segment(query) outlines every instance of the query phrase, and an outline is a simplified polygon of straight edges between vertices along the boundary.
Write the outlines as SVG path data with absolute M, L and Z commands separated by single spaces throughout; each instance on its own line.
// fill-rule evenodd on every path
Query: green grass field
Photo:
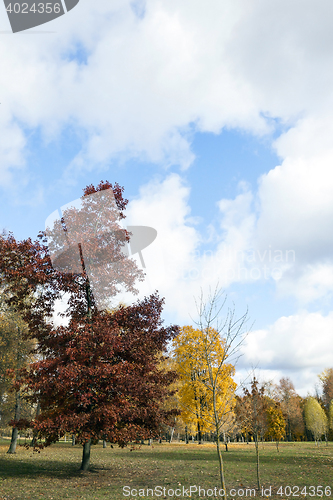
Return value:
M 202 445 L 178 443 L 135 446 L 134 450 L 130 451 L 130 447 L 122 449 L 116 447 L 103 449 L 101 444 L 92 447 L 90 472 L 78 473 L 82 450 L 79 445 L 72 447 L 70 443 L 59 443 L 36 453 L 18 446 L 16 455 L 7 455 L 9 441 L 2 439 L 0 443 L 0 500 L 82 499 L 89 500 L 110 499 L 114 500 L 140 498 L 188 498 L 187 494 L 183 495 L 183 486 L 186 490 L 192 485 L 202 488 L 200 496 L 193 492 L 191 498 L 206 498 L 208 493 L 213 498 L 218 498 L 219 481 L 218 462 L 214 445 L 206 444 Z M 321 498 L 320 491 L 316 486 L 323 486 L 323 498 L 333 498 L 333 443 L 321 444 L 317 447 L 312 441 L 308 443 L 281 443 L 278 454 L 274 443 L 260 444 L 261 474 L 262 483 L 266 489 L 272 485 L 272 498 L 285 500 L 289 498 Z M 256 466 L 254 444 L 231 444 L 228 452 L 223 452 L 228 498 L 238 498 L 250 498 L 250 491 L 246 492 L 246 488 L 256 488 Z M 126 493 L 131 489 L 134 495 L 123 495 L 123 486 L 128 486 Z M 162 486 L 154 494 L 150 491 L 147 497 L 147 488 L 153 489 L 157 486 Z M 256 498 L 262 498 L 261 492 L 256 491 Z M 277 493 L 279 486 L 283 487 L 279 495 Z M 286 486 L 295 487 L 290 492 Z M 332 490 L 326 489 L 326 496 L 324 489 L 328 485 Z M 214 487 L 218 495 L 214 496 Z

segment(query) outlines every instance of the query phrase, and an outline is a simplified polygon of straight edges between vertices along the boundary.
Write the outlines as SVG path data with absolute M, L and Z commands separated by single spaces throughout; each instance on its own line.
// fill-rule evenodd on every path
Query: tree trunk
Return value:
M 12 428 L 12 433 L 10 446 L 7 452 L 9 454 L 14 454 L 16 453 L 16 449 L 18 436 L 18 429 L 15 427 Z
M 34 429 L 33 433 L 33 437 L 32 440 L 30 444 L 31 447 L 34 447 L 36 443 L 37 439 L 37 433 Z M 39 400 L 37 406 L 36 410 L 36 414 L 35 418 L 37 418 L 40 413 L 40 404 Z
M 103 440 L 103 448 L 106 448 L 107 446 L 106 440 L 104 438 Z
M 16 449 L 18 436 L 18 430 L 15 426 L 14 428 L 13 426 L 10 446 L 7 452 L 9 454 L 14 454 L 16 453 Z M 19 391 L 16 392 L 15 409 L 14 420 L 19 420 L 20 416 L 20 395 Z
M 173 427 L 171 431 L 171 433 L 169 443 L 173 442 L 172 441 L 175 428 Z
M 288 441 L 290 442 L 292 441 L 291 430 L 291 422 L 289 417 L 288 420 Z
M 187 426 L 185 426 L 185 443 L 188 444 L 188 433 Z
M 201 429 L 199 421 L 197 423 L 198 439 L 198 444 L 202 444 L 202 440 Z
M 85 442 L 83 446 L 83 450 L 82 461 L 80 469 L 81 471 L 85 471 L 89 469 L 90 460 L 91 440 L 90 438 L 89 441 Z
M 227 500 L 226 488 L 224 476 L 224 466 L 221 451 L 220 447 L 219 430 L 217 425 L 217 437 L 216 442 L 218 457 L 219 463 L 219 467 L 221 484 L 224 494 L 223 496 L 224 500 Z
M 277 452 L 279 452 L 279 446 L 278 448 L 279 443 L 277 440 L 276 443 Z
M 257 485 L 259 491 L 260 489 L 260 478 L 259 461 L 259 447 L 258 436 L 256 433 L 254 437 L 255 439 L 256 456 L 257 468 Z
M 76 443 L 75 434 L 72 434 L 72 446 L 75 446 Z

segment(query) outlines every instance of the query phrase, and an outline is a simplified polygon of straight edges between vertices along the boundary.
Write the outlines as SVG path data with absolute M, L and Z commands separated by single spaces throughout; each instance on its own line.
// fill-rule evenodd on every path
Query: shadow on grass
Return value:
M 48 459 L 44 461 L 26 461 L 0 457 L 0 479 L 5 479 L 10 477 L 25 478 L 29 477 L 30 478 L 45 477 L 63 479 L 69 479 L 81 477 L 85 475 L 97 474 L 101 472 L 109 469 L 102 466 L 91 466 L 89 471 L 83 472 L 79 470 L 80 464 L 66 461 L 54 460 Z

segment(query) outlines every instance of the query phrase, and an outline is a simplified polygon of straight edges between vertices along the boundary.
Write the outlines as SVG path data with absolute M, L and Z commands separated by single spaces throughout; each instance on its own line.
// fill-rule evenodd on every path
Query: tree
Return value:
M 293 438 L 300 438 L 304 433 L 304 424 L 301 405 L 301 398 L 296 392 L 293 384 L 290 378 L 281 378 L 274 392 L 274 397 L 280 404 L 286 423 L 286 434 L 288 441 L 292 441 Z
M 202 433 L 214 429 L 210 416 L 213 410 L 212 391 L 208 389 L 209 373 L 205 353 L 205 346 L 206 336 L 208 336 L 210 342 L 215 344 L 214 349 L 216 358 L 214 364 L 223 358 L 224 352 L 223 343 L 215 329 L 211 328 L 205 333 L 190 326 L 183 326 L 173 342 L 173 355 L 175 362 L 176 370 L 179 376 L 179 385 L 178 394 L 181 410 L 181 417 L 185 424 L 191 432 L 197 432 L 198 436 L 198 443 L 201 445 Z M 217 391 L 220 395 L 224 394 L 224 387 L 232 384 L 230 378 L 234 371 L 233 367 L 226 364 L 221 371 L 221 375 L 218 380 L 218 384 L 221 384 Z M 192 424 L 195 420 L 195 426 Z
M 219 463 L 220 478 L 225 500 L 227 496 L 224 474 L 224 466 L 220 443 L 220 435 L 224 427 L 230 424 L 230 415 L 234 412 L 236 384 L 233 379 L 234 371 L 234 365 L 237 360 L 237 355 L 245 335 L 244 329 L 247 318 L 247 313 L 236 319 L 234 309 L 228 309 L 225 315 L 221 320 L 221 314 L 226 301 L 226 297 L 222 301 L 222 292 L 217 287 L 214 292 L 209 294 L 206 302 L 202 293 L 197 303 L 198 319 L 197 325 L 201 335 L 198 350 L 198 355 L 202 360 L 207 374 L 203 382 L 206 387 L 209 403 L 206 419 L 209 425 L 214 427 L 216 435 L 216 444 Z
M 122 195 L 123 189 L 117 183 L 113 186 L 108 182 L 101 182 L 96 188 L 92 185 L 85 187 L 80 209 L 73 205 L 63 211 L 63 218 L 53 221 L 53 227 L 39 233 L 37 241 L 33 242 L 29 239 L 17 242 L 12 234 L 0 237 L 0 282 L 6 286 L 6 303 L 14 309 L 20 311 L 30 330 L 38 338 L 46 334 L 52 329 L 55 300 L 63 298 L 67 293 L 67 310 L 62 315 L 78 321 L 83 318 L 90 317 L 95 308 L 101 310 L 110 307 L 110 300 L 123 289 L 136 294 L 135 282 L 144 280 L 143 273 L 137 267 L 134 261 L 126 258 L 125 246 L 130 239 L 130 233 L 120 227 L 119 222 L 125 217 L 123 213 L 128 202 Z
M 266 411 L 268 406 L 267 399 L 265 396 L 265 386 L 263 383 L 260 387 L 258 381 L 255 376 L 254 376 L 251 382 L 251 392 L 245 387 L 243 390 L 244 394 L 242 398 L 238 396 L 238 418 L 240 419 L 242 427 L 247 429 L 254 437 L 256 454 L 256 462 L 257 484 L 258 489 L 260 489 L 260 474 L 259 451 L 259 438 L 267 432 L 267 415 Z
M 160 370 L 160 352 L 166 349 L 166 345 L 178 331 L 176 327 L 162 328 L 160 318 L 163 302 L 156 294 L 136 304 L 120 309 L 113 313 L 95 313 L 93 317 L 93 327 L 87 319 L 86 324 L 73 322 L 67 327 L 58 327 L 49 337 L 45 338 L 40 348 L 45 355 L 43 361 L 33 363 L 28 370 L 22 372 L 22 379 L 29 390 L 38 395 L 41 406 L 41 413 L 30 425 L 36 430 L 39 439 L 46 438 L 46 446 L 56 441 L 65 434 L 75 434 L 77 439 L 85 445 L 81 470 L 87 470 L 89 463 L 91 442 L 101 439 L 124 446 L 132 440 L 145 439 L 158 434 L 160 424 L 169 420 L 176 412 L 172 410 L 167 411 L 163 410 L 163 402 L 168 394 L 168 387 L 175 377 L 174 372 Z
M 267 422 L 268 424 L 267 435 L 276 441 L 277 452 L 279 450 L 279 441 L 283 439 L 285 435 L 285 430 L 286 424 L 281 407 L 278 403 L 274 403 L 267 408 Z
M 22 400 L 20 390 L 15 388 L 15 381 L 21 368 L 22 368 L 34 359 L 32 354 L 34 343 L 23 338 L 27 331 L 27 326 L 19 316 L 7 308 L 0 316 L 0 426 L 7 426 L 9 421 L 13 419 L 18 420 L 19 418 L 30 417 L 34 410 Z M 18 429 L 13 426 L 11 442 L 8 453 L 15 453 L 18 435 Z
M 333 429 L 333 399 L 330 403 L 329 410 L 329 427 L 332 431 Z
M 333 400 L 333 368 L 327 368 L 319 375 L 318 376 L 321 382 L 322 386 L 322 399 L 325 407 L 328 411 L 331 401 Z
M 304 414 L 306 426 L 312 433 L 314 437 L 316 445 L 318 445 L 318 442 L 324 434 L 326 434 L 328 426 L 328 421 L 325 412 L 319 403 L 316 399 L 312 397 L 308 397 L 305 403 L 304 410 Z
M 38 240 L 34 243 L 29 239 L 18 243 L 12 234 L 0 238 L 0 274 L 9 291 L 7 303 L 21 313 L 31 333 L 38 340 L 38 352 L 44 358 L 22 373 L 20 382 L 34 392 L 33 396 L 26 395 L 30 400 L 39 401 L 41 412 L 30 424 L 48 444 L 57 440 L 58 435 L 65 432 L 76 434 L 83 446 L 82 471 L 89 467 L 91 441 L 103 435 L 123 446 L 132 436 L 156 431 L 157 423 L 167 415 L 158 410 L 158 403 L 172 377 L 157 370 L 157 351 L 163 351 L 167 342 L 178 332 L 176 327 L 162 328 L 160 316 L 163 302 L 155 295 L 135 305 L 109 313 L 110 301 L 123 288 L 135 294 L 134 283 L 144 277 L 133 261 L 126 258 L 125 246 L 131 235 L 119 226 L 127 201 L 122 197 L 123 188 L 103 181 L 96 188 L 91 185 L 85 188 L 80 207 L 72 206 L 63 211 L 63 217 L 54 221 L 53 227 L 39 234 Z M 69 319 L 68 326 L 55 327 L 53 317 L 55 302 L 66 294 L 68 298 L 67 309 L 63 315 Z M 16 426 L 29 424 L 15 422 Z

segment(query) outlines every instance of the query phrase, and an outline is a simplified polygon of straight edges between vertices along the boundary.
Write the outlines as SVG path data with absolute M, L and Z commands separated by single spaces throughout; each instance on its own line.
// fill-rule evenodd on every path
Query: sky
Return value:
M 301 396 L 314 391 L 318 373 L 333 365 L 333 257 L 332 253 L 333 189 L 333 8 L 329 0 L 269 0 L 211 0 L 207 3 L 197 0 L 81 0 L 73 10 L 43 26 L 12 34 L 4 5 L 0 6 L 0 227 L 12 231 L 17 239 L 36 238 L 51 212 L 80 197 L 85 186 L 105 180 L 122 185 L 128 202 L 126 224 L 151 226 L 157 230 L 157 239 L 143 251 L 146 279 L 134 301 L 157 290 L 165 299 L 165 323 L 192 324 L 196 317 L 195 298 L 219 285 L 227 296 L 227 303 L 240 316 L 249 308 L 249 329 L 237 370 L 241 377 L 255 368 L 260 379 L 277 383 L 282 376 L 290 376 Z

